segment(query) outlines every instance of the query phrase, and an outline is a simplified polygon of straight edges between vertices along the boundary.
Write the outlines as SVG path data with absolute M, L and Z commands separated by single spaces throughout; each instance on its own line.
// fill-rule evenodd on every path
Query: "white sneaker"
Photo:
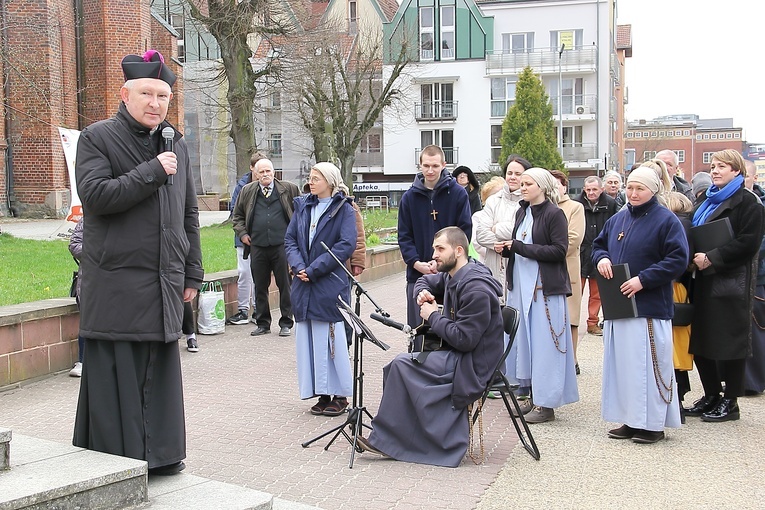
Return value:
M 69 372 L 69 376 L 72 377 L 81 377 L 82 373 L 82 366 L 83 366 L 81 362 L 76 362 L 73 367 Z

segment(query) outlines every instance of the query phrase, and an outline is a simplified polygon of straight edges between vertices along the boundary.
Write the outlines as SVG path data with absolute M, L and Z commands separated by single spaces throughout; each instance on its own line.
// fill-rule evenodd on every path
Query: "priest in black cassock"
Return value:
M 503 351 L 503 328 L 499 298 L 502 288 L 486 266 L 468 257 L 468 239 L 459 227 L 448 227 L 436 233 L 433 244 L 433 258 L 437 264 L 438 274 L 420 276 L 414 287 L 414 295 L 422 318 L 428 321 L 431 332 L 442 338 L 442 347 L 426 353 L 415 352 L 399 355 L 384 368 L 384 390 L 377 416 L 372 421 L 372 432 L 368 438 L 358 437 L 359 444 L 362 449 L 404 461 L 450 467 L 458 467 L 468 448 L 470 417 L 466 407 L 480 397 Z M 438 311 L 437 302 L 443 303 L 443 313 Z
M 81 266 L 80 334 L 84 339 L 88 363 L 83 369 L 73 440 L 75 446 L 148 461 L 149 474 L 174 474 L 185 468 L 186 444 L 184 410 L 179 348 L 184 301 L 193 300 L 203 280 L 197 202 L 186 143 L 165 119 L 176 78 L 159 53 L 151 49 L 142 56 L 128 55 L 121 61 L 125 82 L 120 91 L 121 103 L 115 116 L 86 127 L 78 140 L 76 179 L 85 217 Z M 172 151 L 163 138 L 163 129 L 172 140 Z

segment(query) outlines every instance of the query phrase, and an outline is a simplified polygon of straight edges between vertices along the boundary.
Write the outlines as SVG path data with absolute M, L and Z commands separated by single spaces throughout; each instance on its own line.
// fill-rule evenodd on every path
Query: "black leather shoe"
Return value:
M 270 334 L 270 329 L 267 329 L 259 326 L 257 329 L 251 332 L 251 336 L 259 336 L 267 334 Z
M 615 439 L 631 439 L 641 430 L 635 429 L 625 424 L 618 428 L 613 429 L 608 432 L 608 437 Z
M 652 444 L 657 442 L 665 438 L 665 433 L 662 431 L 636 430 L 636 431 L 632 439 L 634 443 L 643 444 Z
M 685 410 L 685 415 L 687 416 L 698 417 L 713 410 L 717 406 L 721 399 L 720 395 L 709 396 L 705 396 L 694 402 L 693 406 Z
M 722 398 L 714 409 L 706 413 L 701 416 L 702 421 L 709 422 L 719 422 L 737 420 L 740 418 L 740 412 L 736 399 Z
M 181 461 L 172 464 L 154 468 L 148 470 L 149 475 L 162 476 L 171 476 L 179 473 L 185 469 L 185 463 Z

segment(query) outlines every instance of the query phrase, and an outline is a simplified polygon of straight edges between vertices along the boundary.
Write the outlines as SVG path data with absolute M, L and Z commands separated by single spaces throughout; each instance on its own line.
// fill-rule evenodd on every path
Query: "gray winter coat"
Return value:
M 82 201 L 84 216 L 89 219 L 84 225 L 82 259 L 82 288 L 80 333 L 84 338 L 107 340 L 173 342 L 181 337 L 184 288 L 200 289 L 203 278 L 196 193 L 186 145 L 180 134 L 176 132 L 174 148 L 178 158 L 178 167 L 172 185 L 166 185 L 167 175 L 156 156 L 163 151 L 160 132 L 170 124 L 163 122 L 153 136 L 130 116 L 122 103 L 115 117 L 92 124 L 83 130 L 78 142 L 76 172 L 77 189 Z

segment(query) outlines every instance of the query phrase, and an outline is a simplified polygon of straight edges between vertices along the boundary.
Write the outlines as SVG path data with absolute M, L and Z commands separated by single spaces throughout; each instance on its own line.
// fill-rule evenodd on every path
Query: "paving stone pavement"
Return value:
M 458 470 L 405 463 L 378 458 L 368 453 L 356 455 L 353 470 L 348 467 L 351 450 L 349 443 L 341 436 L 325 451 L 330 436 L 304 448 L 300 444 L 343 422 L 344 417 L 330 418 L 310 415 L 309 408 L 315 402 L 298 399 L 293 338 L 278 337 L 276 329 L 270 336 L 250 337 L 255 325 L 227 326 L 225 335 L 199 336 L 200 352 L 189 354 L 181 344 L 187 429 L 187 473 L 269 492 L 281 498 L 330 509 L 365 508 L 371 509 L 418 508 L 473 509 L 483 493 L 496 477 L 518 440 L 500 402 L 488 405 L 484 413 L 485 447 L 486 461 L 478 467 L 468 458 Z M 18 433 L 62 442 L 71 441 L 79 380 L 63 373 L 18 389 L 0 393 L 0 423 Z M 406 338 L 401 332 L 365 318 L 373 333 L 392 347 L 387 352 L 368 342 L 364 343 L 364 403 L 374 416 L 381 398 L 382 366 L 406 348 Z M 363 285 L 374 300 L 396 320 L 405 322 L 404 277 L 397 275 Z M 367 317 L 375 308 L 362 296 L 362 318 Z M 447 493 L 438 489 L 445 486 L 451 487 Z
M 586 335 L 580 339 L 579 360 L 583 373 L 578 378 L 581 401 L 558 409 L 555 422 L 531 426 L 543 458 L 536 463 L 521 447 L 500 400 L 488 402 L 484 412 L 486 462 L 478 466 L 468 459 L 457 469 L 417 465 L 376 458 L 367 453 L 356 455 L 353 469 L 348 468 L 351 446 L 341 437 L 325 452 L 328 437 L 302 449 L 301 443 L 343 422 L 343 418 L 313 417 L 308 410 L 312 402 L 297 398 L 293 338 L 281 338 L 274 334 L 256 338 L 249 335 L 254 326 L 228 326 L 224 335 L 200 336 L 200 353 L 189 353 L 180 345 L 184 377 L 188 448 L 187 473 L 268 492 L 282 498 L 328 509 L 417 509 L 421 508 L 499 510 L 511 508 L 720 508 L 764 508 L 765 482 L 763 427 L 765 420 L 765 396 L 740 398 L 742 420 L 714 425 L 691 417 L 683 428 L 667 431 L 667 440 L 652 446 L 608 439 L 605 432 L 616 425 L 600 420 L 602 338 Z M 66 443 L 70 443 L 79 381 L 63 373 L 0 394 L 0 424 L 18 433 Z M 375 415 L 380 397 L 383 365 L 406 347 L 405 335 L 366 318 L 374 309 L 366 299 L 362 298 L 362 317 L 377 337 L 391 345 L 389 352 L 365 342 L 364 355 L 364 404 Z M 364 284 L 373 299 L 395 319 L 404 322 L 405 312 L 403 274 Z M 693 371 L 688 401 L 701 396 L 701 385 Z

